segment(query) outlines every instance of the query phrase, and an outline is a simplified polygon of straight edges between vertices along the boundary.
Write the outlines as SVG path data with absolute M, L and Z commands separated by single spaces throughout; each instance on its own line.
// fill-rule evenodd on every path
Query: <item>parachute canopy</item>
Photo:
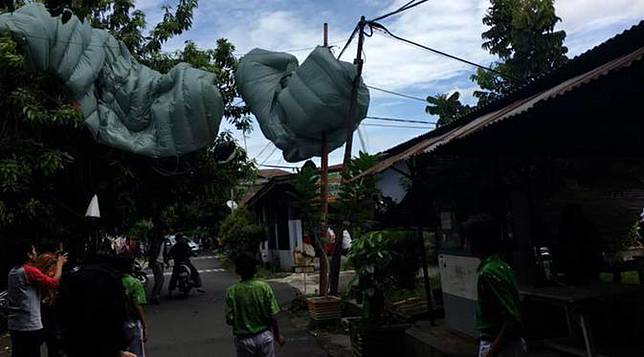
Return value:
M 219 129 L 224 105 L 213 74 L 193 68 L 186 64 L 179 64 L 164 75 L 137 62 L 132 56 L 125 45 L 106 31 L 92 28 L 74 16 L 64 25 L 59 17 L 52 17 L 43 5 L 31 3 L 14 12 L 0 14 L 0 30 L 8 29 L 24 52 L 26 64 L 30 70 L 47 71 L 61 79 L 72 95 L 79 103 L 86 124 L 98 141 L 113 147 L 154 158 L 182 155 L 196 150 L 214 141 Z
M 350 63 L 337 60 L 327 47 L 317 47 L 299 67 L 296 58 L 291 54 L 254 49 L 241 59 L 236 75 L 238 89 L 242 97 L 258 120 L 263 134 L 283 151 L 284 158 L 291 163 L 322 155 L 322 133 L 326 131 L 330 152 L 344 144 L 347 134 L 347 122 L 354 80 L 357 75 L 356 67 Z M 360 122 L 367 114 L 369 102 L 369 92 L 361 78 L 358 86 L 357 107 L 354 118 L 349 118 L 354 131 Z

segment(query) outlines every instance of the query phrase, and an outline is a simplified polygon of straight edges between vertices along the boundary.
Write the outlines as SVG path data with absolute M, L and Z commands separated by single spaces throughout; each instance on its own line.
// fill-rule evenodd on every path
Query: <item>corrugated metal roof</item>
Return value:
M 549 73 L 545 73 L 533 81 L 485 105 L 473 107 L 456 121 L 444 126 L 439 127 L 433 130 L 383 151 L 380 155 L 386 157 L 398 154 L 427 139 L 440 135 L 488 113 L 509 105 L 515 101 L 535 94 L 552 87 L 564 81 L 593 69 L 611 60 L 628 54 L 638 49 L 644 45 L 644 20 L 639 23 L 602 43 L 571 59 L 565 64 Z
M 419 142 L 409 148 L 378 163 L 362 175 L 376 174 L 383 171 L 400 161 L 408 159 L 413 156 L 424 153 L 428 153 L 443 145 L 447 144 L 453 140 L 466 137 L 491 125 L 526 112 L 532 108 L 538 103 L 547 101 L 557 97 L 595 80 L 613 71 L 630 66 L 631 64 L 644 58 L 644 46 L 626 55 L 603 64 L 589 71 L 569 79 L 553 87 L 528 97 L 517 100 L 506 106 L 482 115 L 462 125 L 448 131 L 438 132 Z

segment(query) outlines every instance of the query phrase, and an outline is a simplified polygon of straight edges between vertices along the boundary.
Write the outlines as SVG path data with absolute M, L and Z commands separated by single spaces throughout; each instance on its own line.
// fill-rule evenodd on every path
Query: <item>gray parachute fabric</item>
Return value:
M 178 64 L 166 74 L 162 74 L 137 62 L 125 46 L 106 31 L 92 28 L 74 16 L 64 25 L 59 17 L 53 18 L 42 4 L 29 4 L 14 12 L 0 15 L 0 30 L 9 30 L 24 52 L 28 69 L 50 72 L 62 80 L 80 106 L 86 124 L 99 142 L 120 149 L 154 158 L 176 156 L 192 152 L 212 142 L 216 138 L 223 113 L 223 102 L 213 74 L 193 68 L 186 64 Z
M 283 151 L 284 158 L 291 163 L 322 155 L 322 133 L 327 132 L 330 152 L 339 147 L 346 141 L 347 127 L 347 118 L 349 110 L 354 79 L 358 72 L 353 64 L 337 60 L 327 47 L 317 47 L 299 67 L 296 58 L 291 54 L 254 49 L 241 59 L 236 74 L 238 90 L 256 118 L 264 135 Z M 361 120 L 366 116 L 369 104 L 369 92 L 361 78 L 358 90 L 356 116 L 350 119 L 354 130 L 358 127 Z

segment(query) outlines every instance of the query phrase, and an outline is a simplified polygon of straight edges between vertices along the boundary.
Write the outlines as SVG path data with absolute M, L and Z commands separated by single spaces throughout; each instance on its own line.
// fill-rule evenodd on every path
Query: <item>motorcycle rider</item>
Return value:
M 175 289 L 177 284 L 179 269 L 181 263 L 187 265 L 190 270 L 193 282 L 193 286 L 196 287 L 198 292 L 206 292 L 201 288 L 202 284 L 200 276 L 197 270 L 191 262 L 190 259 L 192 252 L 187 239 L 180 232 L 176 236 L 176 243 L 170 250 L 166 262 L 167 263 L 169 259 L 174 259 L 174 266 L 169 285 L 169 295 L 171 298 L 172 293 Z

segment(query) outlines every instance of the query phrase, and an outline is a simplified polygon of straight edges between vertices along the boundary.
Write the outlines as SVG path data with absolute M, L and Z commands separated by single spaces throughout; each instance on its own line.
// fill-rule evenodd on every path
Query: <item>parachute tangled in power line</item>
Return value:
M 25 63 L 30 70 L 50 72 L 62 80 L 75 101 L 79 103 L 86 124 L 98 142 L 123 150 L 153 158 L 176 157 L 198 150 L 215 140 L 224 111 L 224 105 L 214 74 L 194 68 L 185 63 L 179 64 L 164 75 L 141 64 L 131 55 L 126 46 L 104 30 L 93 28 L 66 12 L 64 22 L 61 16 L 52 17 L 43 4 L 31 3 L 11 13 L 0 14 L 0 28 L 9 30 L 25 54 Z M 289 54 L 255 49 L 242 58 L 236 76 L 239 91 L 257 118 L 264 135 L 282 150 L 286 161 L 295 162 L 321 155 L 323 132 L 327 137 L 330 151 L 340 147 L 346 139 L 347 129 L 355 130 L 366 115 L 369 103 L 369 91 L 360 77 L 358 86 L 355 115 L 347 121 L 357 69 L 353 64 L 336 60 L 327 47 L 317 47 L 300 67 L 296 58 Z M 224 150 L 229 154 L 217 160 L 227 162 L 234 156 L 232 152 Z
M 327 133 L 330 152 L 344 144 L 347 134 L 347 118 L 349 111 L 354 80 L 357 75 L 357 69 L 353 64 L 337 60 L 327 47 L 317 47 L 299 67 L 296 58 L 290 54 L 259 49 L 254 49 L 241 59 L 236 75 L 238 89 L 242 97 L 258 120 L 263 134 L 283 151 L 284 158 L 291 163 L 322 155 L 322 133 Z M 368 90 L 361 79 L 358 88 L 357 105 L 354 117 L 349 118 L 352 130 L 356 129 L 367 114 L 370 99 Z
M 154 158 L 178 156 L 194 151 L 212 142 L 218 133 L 224 107 L 214 74 L 193 68 L 184 63 L 176 66 L 166 74 L 162 74 L 139 63 L 132 56 L 125 45 L 106 31 L 93 28 L 73 16 L 64 24 L 60 17 L 52 17 L 43 4 L 32 3 L 13 12 L 0 14 L 0 28 L 9 30 L 25 53 L 25 62 L 29 69 L 50 72 L 63 81 L 73 97 L 79 104 L 87 126 L 99 142 L 119 149 Z

